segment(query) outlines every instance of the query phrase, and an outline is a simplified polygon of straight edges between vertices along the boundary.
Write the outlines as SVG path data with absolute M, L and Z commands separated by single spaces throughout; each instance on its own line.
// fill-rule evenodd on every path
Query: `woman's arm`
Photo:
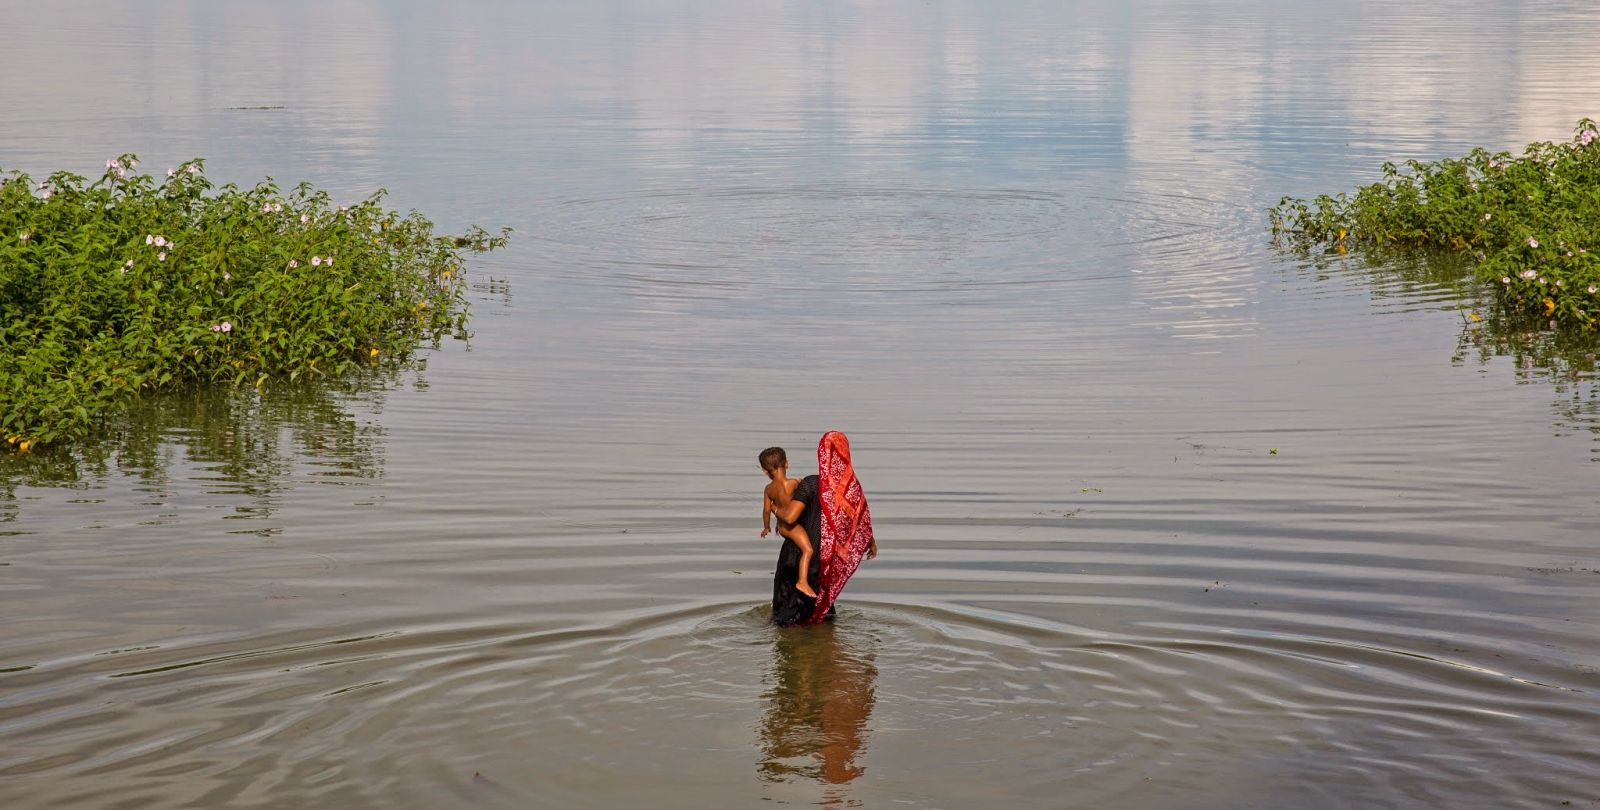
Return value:
M 804 503 L 796 499 L 786 498 L 782 504 L 774 503 L 773 512 L 781 523 L 788 524 L 796 523 L 804 511 Z

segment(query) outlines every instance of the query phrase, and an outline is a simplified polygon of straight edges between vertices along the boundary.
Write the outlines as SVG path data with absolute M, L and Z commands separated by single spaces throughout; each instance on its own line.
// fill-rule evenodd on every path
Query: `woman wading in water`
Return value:
M 831 431 L 823 435 L 818 446 L 818 474 L 802 478 L 785 500 L 781 493 L 773 499 L 773 513 L 782 524 L 794 524 L 803 529 L 813 548 L 805 580 L 817 593 L 812 598 L 796 588 L 803 550 L 792 540 L 785 537 L 775 569 L 771 621 L 780 626 L 813 624 L 834 616 L 834 602 L 863 559 L 872 559 L 878 554 L 865 495 L 854 472 L 847 438 L 841 432 Z

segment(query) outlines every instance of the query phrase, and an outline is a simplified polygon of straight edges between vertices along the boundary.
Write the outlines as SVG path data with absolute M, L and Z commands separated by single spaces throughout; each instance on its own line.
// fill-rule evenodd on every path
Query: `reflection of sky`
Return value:
M 705 169 L 735 137 L 787 168 L 855 172 L 914 171 L 1017 181 L 1041 171 L 1070 172 L 1084 154 L 1119 153 L 1138 164 L 1208 155 L 1207 169 L 1226 162 L 1334 162 L 1365 167 L 1401 142 L 1425 156 L 1479 142 L 1500 146 L 1567 134 L 1577 116 L 1600 109 L 1594 42 L 1600 23 L 1581 3 L 1170 2 L 1034 4 L 883 2 L 847 5 L 777 2 L 682 8 L 674 4 L 492 3 L 466 7 L 420 2 L 311 3 L 179 2 L 144 4 L 134 14 L 118 4 L 70 0 L 30 8 L 22 31 L 0 55 L 0 93 L 13 113 L 0 132 L 8 163 L 91 166 L 100 153 L 121 148 L 205 148 L 213 158 L 284 152 L 291 134 L 332 172 L 350 160 L 380 160 L 384 152 L 452 148 L 430 139 L 447 135 L 501 154 L 535 154 L 513 174 L 525 182 L 575 168 L 557 158 L 635 162 L 659 179 Z M 289 106 L 283 115 L 236 115 L 228 106 Z M 1351 148 L 1331 155 L 1297 147 L 1337 143 Z M 1260 140 L 1262 152 L 1228 147 Z

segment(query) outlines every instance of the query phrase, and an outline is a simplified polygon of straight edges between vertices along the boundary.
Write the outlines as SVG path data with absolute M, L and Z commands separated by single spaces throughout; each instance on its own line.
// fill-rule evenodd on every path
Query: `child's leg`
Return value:
M 808 534 L 804 528 L 798 524 L 780 525 L 778 529 L 780 535 L 794 542 L 801 551 L 796 589 L 805 595 L 815 598 L 816 594 L 813 588 L 808 584 L 809 568 L 813 555 L 813 548 Z

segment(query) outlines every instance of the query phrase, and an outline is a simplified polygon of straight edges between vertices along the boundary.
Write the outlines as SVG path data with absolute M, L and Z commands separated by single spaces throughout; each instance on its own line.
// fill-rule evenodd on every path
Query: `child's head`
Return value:
M 759 461 L 762 469 L 769 474 L 787 467 L 786 452 L 780 447 L 770 447 L 760 452 Z

